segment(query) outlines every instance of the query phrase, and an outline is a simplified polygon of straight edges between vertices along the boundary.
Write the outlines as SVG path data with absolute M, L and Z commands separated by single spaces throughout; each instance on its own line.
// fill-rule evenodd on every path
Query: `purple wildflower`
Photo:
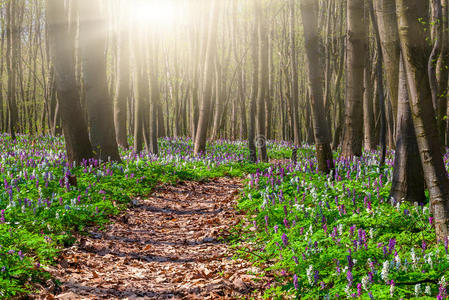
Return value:
M 288 244 L 288 238 L 286 234 L 284 232 L 281 238 L 284 245 L 285 246 L 289 245 Z
M 346 277 L 348 281 L 348 285 L 351 286 L 352 286 L 353 282 L 353 275 L 351 271 L 352 270 L 348 270 L 347 272 L 347 276 Z

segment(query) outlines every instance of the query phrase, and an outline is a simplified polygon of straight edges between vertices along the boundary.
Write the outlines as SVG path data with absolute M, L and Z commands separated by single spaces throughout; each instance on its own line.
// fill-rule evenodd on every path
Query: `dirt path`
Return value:
M 137 204 L 114 222 L 104 231 L 92 230 L 88 238 L 83 238 L 78 245 L 64 251 L 58 267 L 51 272 L 62 282 L 62 287 L 55 297 L 60 299 L 229 299 L 253 297 L 258 298 L 259 291 L 263 282 L 255 280 L 256 276 L 247 273 L 257 274 L 258 270 L 243 261 L 232 260 L 232 251 L 220 237 L 226 236 L 228 231 L 242 216 L 237 215 L 235 210 L 236 198 L 242 186 L 240 180 L 223 178 L 201 183 L 187 182 L 174 186 L 165 185 L 155 190 L 152 196 L 144 200 L 138 200 Z M 53 297 L 48 294 L 47 298 Z

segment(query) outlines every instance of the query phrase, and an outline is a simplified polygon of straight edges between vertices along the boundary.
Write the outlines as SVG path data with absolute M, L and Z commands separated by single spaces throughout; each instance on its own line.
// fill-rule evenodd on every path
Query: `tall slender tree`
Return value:
M 424 188 L 424 179 L 420 156 L 410 107 L 409 100 L 406 75 L 402 61 L 400 64 L 399 89 L 399 100 L 398 104 L 396 149 L 394 161 L 392 185 L 391 189 L 390 196 L 399 201 L 408 201 L 412 203 L 424 203 L 425 199 Z
M 293 118 L 293 126 L 294 140 L 295 146 L 300 146 L 301 142 L 301 138 L 299 120 L 299 114 L 298 109 L 299 105 L 298 68 L 298 54 L 296 48 L 296 10 L 297 0 L 289 0 L 290 18 L 290 40 L 291 48 L 290 52 L 291 58 L 291 68 L 292 72 L 291 83 L 291 95 L 293 106 L 292 105 L 293 111 L 292 110 Z
M 255 2 L 255 17 L 258 30 L 259 62 L 258 88 L 257 101 L 257 130 L 256 145 L 258 152 L 258 157 L 259 161 L 268 161 L 267 150 L 266 148 L 265 109 L 268 93 L 267 89 L 269 84 L 268 69 L 269 60 L 268 51 L 268 32 L 266 26 L 266 22 L 265 15 L 261 1 L 257 0 Z
M 113 115 L 113 102 L 112 97 L 109 93 L 107 78 L 106 54 L 107 24 L 105 14 L 101 8 L 102 0 L 79 0 L 80 17 L 79 28 L 82 67 L 87 106 L 91 140 L 96 156 L 105 161 L 109 160 L 120 161 L 120 157 L 115 133 Z
M 257 35 L 258 29 L 254 24 L 253 28 L 253 32 L 251 40 L 251 49 L 253 70 L 252 79 L 251 90 L 251 94 L 249 108 L 248 133 L 248 139 L 249 157 L 250 161 L 255 162 L 257 161 L 256 135 L 256 117 L 258 89 L 259 82 L 258 78 L 259 74 L 259 46 L 258 33 Z
M 194 152 L 196 156 L 205 152 L 208 126 L 209 122 L 211 101 L 213 92 L 214 64 L 216 58 L 217 46 L 217 32 L 219 12 L 220 9 L 217 0 L 212 0 L 210 11 L 209 25 L 204 67 L 204 90 L 202 94 L 197 131 L 196 132 Z
M 153 38 L 153 42 L 150 43 L 151 50 L 150 65 L 150 77 L 151 93 L 150 98 L 151 102 L 150 109 L 150 152 L 154 154 L 158 154 L 158 110 L 160 103 L 160 95 L 159 78 L 158 80 L 159 72 L 159 66 L 158 62 L 159 56 L 159 46 L 156 35 L 154 33 Z
M 382 53 L 386 77 L 389 96 L 391 102 L 394 119 L 397 115 L 399 71 L 399 58 L 400 54 L 399 35 L 397 28 L 397 24 L 395 0 L 371 0 L 374 4 L 374 8 L 380 36 L 382 49 Z
M 8 78 L 8 83 L 7 94 L 9 129 L 12 139 L 16 138 L 17 127 L 19 119 L 16 96 L 17 74 L 18 61 L 20 53 L 19 54 L 20 33 L 17 15 L 18 9 L 18 1 L 8 1 L 6 8 L 6 14 L 7 48 L 6 55 Z
M 364 0 L 347 0 L 347 63 L 345 119 L 344 136 L 342 150 L 342 155 L 346 157 L 358 156 L 362 156 L 363 128 L 363 78 L 365 59 L 365 55 L 367 47 L 367 35 L 364 5 Z
M 307 66 L 310 88 L 312 115 L 312 125 L 313 125 L 318 167 L 321 172 L 328 173 L 334 168 L 333 154 L 330 145 L 330 132 L 324 111 L 323 76 L 323 68 L 320 59 L 320 40 L 318 26 L 319 3 L 314 0 L 301 0 L 301 4 L 302 18 L 304 30 L 304 40 L 307 58 Z
M 130 41 L 129 37 L 130 31 L 129 25 L 130 21 L 129 11 L 126 1 L 121 0 L 119 3 L 122 14 L 120 14 L 120 19 L 118 32 L 117 55 L 117 79 L 114 103 L 114 119 L 117 144 L 125 148 L 128 148 L 127 130 L 127 104 L 129 100 L 130 94 Z
M 425 1 L 419 1 L 397 0 L 398 24 L 401 48 L 403 54 L 412 114 L 426 185 L 429 191 L 431 205 L 435 219 L 435 226 L 437 238 L 443 241 L 448 235 L 449 182 L 441 151 L 441 145 L 438 133 L 429 82 L 427 74 L 427 63 L 431 50 L 428 46 L 426 32 L 422 22 L 428 20 L 427 15 L 429 2 Z
M 84 119 L 80 103 L 80 98 L 75 75 L 75 54 L 74 41 L 70 39 L 69 30 L 69 23 L 68 12 L 64 5 L 64 1 L 56 0 L 47 0 L 47 17 L 48 35 L 50 48 L 51 58 L 54 67 L 56 86 L 58 97 L 59 109 L 63 123 L 63 130 L 66 144 L 67 156 L 69 162 L 80 162 L 84 159 L 88 159 L 93 157 L 92 147 L 89 139 L 87 126 Z
M 448 90 L 449 68 L 447 67 L 449 64 L 449 0 L 441 0 L 441 20 L 439 20 L 442 28 L 441 37 L 441 49 L 439 58 L 437 62 L 436 71 L 438 87 L 437 96 L 438 96 L 437 103 L 437 122 L 440 135 L 441 143 L 447 145 L 446 139 L 448 138 L 446 130 L 447 118 L 446 119 L 448 104 L 447 106 L 448 94 Z

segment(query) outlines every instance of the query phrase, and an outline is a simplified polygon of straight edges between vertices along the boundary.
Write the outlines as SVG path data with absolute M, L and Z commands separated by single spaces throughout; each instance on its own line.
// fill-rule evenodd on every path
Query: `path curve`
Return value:
M 164 185 L 156 189 L 152 195 L 144 200 L 138 199 L 133 208 L 114 220 L 104 231 L 92 229 L 88 237 L 82 238 L 77 245 L 63 251 L 58 267 L 50 270 L 62 283 L 61 289 L 56 292 L 55 299 L 226 299 L 259 298 L 262 281 L 256 279 L 257 270 L 245 261 L 232 259 L 233 252 L 222 238 L 243 217 L 235 211 L 236 200 L 242 187 L 241 179 L 220 178 L 204 182 L 183 182 L 176 185 Z M 46 298 L 53 298 L 53 294 L 47 293 Z

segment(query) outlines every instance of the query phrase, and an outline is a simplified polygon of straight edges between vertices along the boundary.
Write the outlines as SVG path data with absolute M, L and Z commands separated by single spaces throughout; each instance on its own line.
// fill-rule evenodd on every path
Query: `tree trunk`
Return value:
M 251 41 L 252 41 L 251 47 L 252 55 L 253 67 L 252 86 L 250 103 L 249 110 L 248 138 L 249 158 L 251 162 L 256 162 L 257 160 L 256 138 L 256 118 L 257 98 L 259 79 L 258 81 L 259 71 L 259 57 L 257 31 L 257 26 L 254 26 L 254 29 Z
M 268 32 L 267 32 L 265 15 L 262 4 L 259 0 L 255 0 L 255 11 L 258 30 L 259 50 L 259 67 L 257 105 L 257 121 L 258 127 L 256 141 L 256 145 L 258 152 L 258 160 L 264 162 L 268 161 L 266 145 L 266 138 L 265 134 L 266 130 L 265 125 L 265 104 L 267 100 L 267 88 L 269 83 L 268 70 L 269 59 L 268 54 Z
M 16 14 L 17 14 L 17 9 L 18 1 L 11 1 L 7 3 L 6 11 L 7 33 L 7 51 L 6 56 L 8 76 L 8 86 L 7 93 L 9 124 L 9 131 L 13 140 L 15 140 L 18 120 L 18 112 L 16 100 L 16 91 L 17 69 L 19 52 L 18 48 L 20 41 L 20 37 L 18 40 L 18 35 L 20 35 Z
M 198 124 L 195 140 L 194 152 L 196 156 L 206 151 L 206 147 L 207 131 L 209 123 L 211 100 L 213 93 L 214 66 L 214 62 L 216 58 L 217 42 L 217 33 L 219 9 L 218 0 L 213 0 L 211 4 L 211 11 L 206 50 L 204 72 L 204 90 L 202 94 L 201 108 L 200 108 Z
M 93 157 L 92 147 L 89 140 L 87 126 L 82 113 L 79 94 L 75 75 L 74 44 L 70 39 L 68 24 L 68 14 L 64 7 L 64 2 L 59 0 L 47 0 L 47 13 L 48 35 L 50 47 L 51 58 L 54 67 L 56 84 L 59 101 L 59 108 L 63 124 L 63 130 L 65 138 L 67 154 L 67 158 L 69 162 L 80 162 L 84 159 L 88 159 Z
M 432 209 L 435 219 L 435 224 L 437 239 L 442 240 L 448 236 L 448 220 L 447 216 L 449 195 L 449 181 L 447 171 L 446 171 L 441 150 L 441 144 L 438 135 L 437 125 L 435 119 L 435 112 L 433 108 L 432 99 L 426 67 L 428 58 L 430 53 L 427 43 L 425 30 L 421 22 L 427 20 L 428 5 L 428 1 L 421 1 L 397 0 L 398 24 L 402 51 L 404 58 L 412 115 L 426 183 L 429 192 Z
M 376 147 L 374 137 L 374 125 L 373 102 L 373 98 L 375 97 L 373 91 L 373 82 L 372 78 L 370 62 L 365 63 L 364 78 L 364 83 L 363 106 L 364 132 L 364 149 L 370 151 L 376 150 Z M 367 58 L 368 61 L 368 55 Z
M 343 157 L 362 156 L 363 129 L 363 76 L 365 60 L 365 55 L 367 48 L 367 40 L 366 23 L 364 9 L 364 0 L 347 0 L 347 7 L 347 64 L 346 93 L 345 126 L 342 153 Z
M 445 117 L 446 116 L 448 96 L 447 97 L 448 90 L 449 68 L 448 70 L 449 60 L 449 30 L 448 28 L 449 24 L 448 20 L 449 16 L 449 5 L 448 0 L 441 0 L 442 8 L 442 17 L 440 21 L 443 28 L 441 38 L 441 49 L 439 58 L 437 63 L 436 70 L 437 81 L 438 85 L 437 100 L 437 120 L 438 128 L 440 136 L 440 140 L 443 145 L 445 144 L 446 136 L 446 125 L 447 121 Z
M 224 112 L 225 102 L 226 95 L 225 94 L 226 86 L 224 82 L 225 80 L 225 74 L 223 74 L 223 68 L 217 60 L 215 66 L 216 78 L 215 83 L 216 81 L 215 88 L 216 92 L 215 99 L 215 111 L 213 119 L 213 124 L 212 139 L 219 139 L 219 132 L 222 122 L 222 117 Z
M 241 68 L 239 73 L 238 76 L 238 101 L 240 116 L 240 133 L 239 138 L 243 140 L 244 139 L 246 139 L 248 130 L 247 127 L 246 106 L 246 101 L 245 84 L 244 86 L 246 74 L 244 68 Z
M 328 173 L 334 168 L 333 156 L 330 144 L 330 134 L 324 110 L 323 87 L 323 76 L 324 70 L 320 62 L 320 46 L 319 33 L 317 21 L 318 20 L 319 4 L 314 0 L 301 0 L 301 7 L 304 31 L 305 50 L 306 49 L 311 101 L 312 115 L 312 122 L 314 134 L 318 166 L 319 172 Z
M 116 139 L 114 126 L 113 103 L 112 98 L 109 94 L 107 79 L 106 61 L 105 52 L 106 48 L 107 24 L 104 14 L 101 10 L 101 0 L 80 0 L 80 29 L 79 31 L 84 84 L 85 89 L 91 140 L 96 156 L 104 161 L 111 160 L 116 161 L 120 161 L 120 156 Z
M 407 87 L 407 80 L 403 64 L 401 61 L 399 81 L 397 128 L 396 149 L 394 163 L 392 184 L 390 196 L 398 201 L 408 201 L 412 203 L 425 203 L 424 184 L 424 177 L 416 137 L 409 101 L 409 97 Z
M 298 79 L 298 61 L 296 47 L 296 16 L 295 12 L 296 4 L 297 0 L 290 0 L 290 29 L 290 44 L 291 48 L 290 52 L 291 58 L 291 68 L 292 72 L 291 85 L 291 97 L 293 112 L 293 122 L 294 142 L 295 146 L 301 146 L 300 133 L 298 107 L 299 99 L 298 92 L 299 94 Z
M 117 144 L 124 148 L 128 148 L 127 129 L 127 105 L 130 94 L 130 43 L 129 36 L 130 32 L 129 27 L 129 16 L 126 10 L 119 25 L 120 30 L 119 34 L 117 62 L 117 72 L 116 97 L 114 103 L 114 119 Z M 121 1 L 120 5 L 122 9 L 125 9 L 126 5 L 125 1 Z
M 149 150 L 148 140 L 147 136 L 148 132 L 146 127 L 148 110 L 148 104 L 150 100 L 149 89 L 149 82 L 147 64 L 146 47 L 146 40 L 142 32 L 138 28 L 134 28 L 136 45 L 135 46 L 135 60 L 136 72 L 135 76 L 136 80 L 136 90 L 134 110 L 134 148 L 136 152 L 141 152 L 143 149 L 143 144 L 145 141 L 145 149 Z
M 154 41 L 151 43 L 152 49 L 151 53 L 152 53 L 150 61 L 151 62 L 150 69 L 151 98 L 150 117 L 150 152 L 154 154 L 158 154 L 158 109 L 160 105 L 160 89 L 158 75 L 159 77 L 159 66 L 158 62 L 159 56 L 159 45 L 156 37 L 154 37 Z
M 375 9 L 377 22 L 381 41 L 382 53 L 383 58 L 388 90 L 392 107 L 394 119 L 397 115 L 398 97 L 399 60 L 400 53 L 399 38 L 399 34 L 397 28 L 397 20 L 395 10 L 395 0 L 368 0 L 373 1 Z
M 369 2 L 366 9 L 369 9 L 369 14 L 371 18 L 376 39 L 377 63 L 376 61 L 377 89 L 378 99 L 380 114 L 380 122 L 379 143 L 381 148 L 380 167 L 384 165 L 386 157 L 386 134 L 387 128 L 386 107 L 384 89 L 383 69 L 382 66 L 383 59 L 381 43 L 381 37 L 375 15 L 374 8 L 371 2 Z M 393 125 L 390 125 L 390 137 L 392 137 Z M 394 145 L 392 139 L 390 139 L 390 146 Z M 389 124 L 394 124 L 390 117 L 391 123 Z M 391 112 L 391 108 L 389 111 Z

